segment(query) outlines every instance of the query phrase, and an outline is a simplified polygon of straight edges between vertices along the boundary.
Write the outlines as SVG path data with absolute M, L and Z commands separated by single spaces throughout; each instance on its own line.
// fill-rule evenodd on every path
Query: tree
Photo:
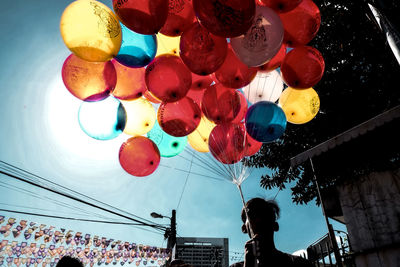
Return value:
M 309 163 L 304 164 L 296 168 L 289 168 L 289 159 L 294 156 L 323 142 L 399 104 L 400 94 L 398 78 L 400 74 L 400 68 L 388 44 L 385 36 L 371 18 L 367 2 L 342 0 L 333 1 L 329 0 L 315 0 L 316 5 L 320 8 L 322 21 L 319 32 L 309 45 L 318 49 L 324 57 L 326 66 L 323 78 L 314 88 L 318 93 L 321 101 L 321 108 L 319 114 L 309 123 L 302 125 L 294 125 L 289 123 L 283 137 L 272 143 L 264 144 L 259 153 L 249 159 L 249 165 L 260 168 L 266 167 L 272 170 L 272 175 L 265 174 L 261 178 L 261 186 L 268 189 L 275 187 L 285 188 L 285 183 L 295 181 L 295 185 L 291 188 L 293 201 L 298 204 L 306 203 L 317 197 L 311 169 Z M 358 175 L 373 165 L 368 162 L 358 162 L 339 172 L 332 172 L 320 185 L 325 188 L 351 175 Z M 396 28 L 399 24 L 398 12 L 400 5 L 399 1 L 376 1 L 375 6 L 381 9 Z M 398 167 L 398 156 L 394 163 L 392 159 L 389 163 Z M 387 158 L 394 156 L 388 153 Z M 382 164 L 389 161 L 382 160 Z

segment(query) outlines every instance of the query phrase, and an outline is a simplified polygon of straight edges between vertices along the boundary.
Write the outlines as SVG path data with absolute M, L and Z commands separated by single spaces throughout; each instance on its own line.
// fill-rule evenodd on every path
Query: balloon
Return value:
M 268 72 L 273 70 L 279 67 L 284 59 L 284 58 L 286 54 L 286 48 L 287 48 L 286 44 L 282 43 L 281 47 L 275 56 L 269 61 L 265 64 L 258 67 L 258 71 L 261 72 Z
M 169 134 L 176 137 L 180 137 L 185 136 L 191 133 L 196 129 L 200 122 L 201 116 L 201 111 L 199 107 L 193 100 L 188 97 L 186 97 L 178 101 L 171 103 L 162 103 L 159 108 L 157 116 L 159 124 L 164 131 Z
M 133 100 L 138 98 L 142 96 L 147 89 L 145 82 L 145 68 L 130 68 L 123 65 L 114 59 L 110 62 L 112 62 L 115 68 L 117 75 L 117 82 L 115 88 L 112 92 L 112 95 L 117 98 L 123 100 Z
M 246 114 L 248 109 L 248 104 L 247 99 L 246 99 L 244 94 L 243 93 L 239 91 L 240 101 L 240 109 L 236 117 L 233 119 L 232 123 L 239 123 L 243 121 L 241 120 L 244 120 Z
M 85 101 L 98 101 L 107 98 L 114 89 L 117 81 L 116 71 L 113 65 L 110 61 L 106 62 L 91 62 L 80 59 L 72 53 L 65 61 L 62 67 L 62 79 L 67 89 L 76 97 Z
M 251 26 L 245 34 L 231 39 L 231 45 L 238 58 L 245 64 L 252 67 L 259 66 L 267 62 L 273 58 L 279 50 L 281 46 L 284 34 L 284 31 L 282 23 L 278 15 L 271 9 L 269 7 L 257 6 L 256 9 L 256 14 Z
M 300 4 L 296 8 L 289 12 L 285 13 L 280 13 L 279 15 L 282 21 L 285 30 L 283 43 L 284 42 L 290 47 L 294 47 L 308 44 L 316 35 L 319 29 L 321 21 L 321 17 L 319 9 L 315 3 L 311 0 L 302 0 Z
M 155 110 L 150 102 L 143 98 L 137 98 L 139 99 L 128 101 L 121 101 L 126 111 L 127 115 L 127 122 L 124 131 L 126 134 L 134 136 L 141 135 L 145 134 L 153 128 L 156 118 Z
M 157 56 L 154 61 L 147 66 L 145 74 L 145 79 L 148 90 L 154 94 L 158 98 L 164 102 L 174 102 L 185 97 L 192 83 L 190 71 L 186 67 L 178 56 L 175 56 L 168 54 Z
M 293 9 L 299 5 L 302 1 L 303 0 L 256 0 L 257 4 L 267 6 L 271 8 L 276 12 L 281 13 L 287 12 Z
M 147 0 L 113 0 L 113 8 L 119 19 L 125 26 L 134 31 L 141 34 L 155 34 L 161 29 L 165 22 L 167 18 L 168 12 L 168 0 L 151 0 L 151 2 Z
M 190 89 L 187 94 L 186 96 L 191 98 L 195 103 L 199 105 L 200 108 L 202 100 L 205 90 L 206 89 L 198 90 Z
M 210 151 L 209 150 L 208 144 L 209 142 L 209 137 L 212 130 L 215 126 L 215 124 L 209 120 L 204 116 L 202 116 L 199 124 L 195 131 L 188 135 L 188 141 L 192 148 L 199 152 L 205 153 Z
M 204 93 L 201 105 L 202 110 L 204 115 L 210 120 L 217 124 L 225 123 L 226 122 L 230 122 L 236 117 L 240 110 L 241 105 L 239 93 L 235 90 L 225 87 L 221 84 L 214 84 L 206 89 Z
M 180 50 L 180 56 L 188 68 L 194 73 L 200 75 L 207 75 L 216 71 L 223 63 L 225 59 L 227 51 L 227 43 L 226 39 L 216 36 L 212 34 L 198 23 L 195 23 L 181 35 Z
M 159 148 L 160 154 L 163 157 L 173 157 L 177 155 L 181 152 L 182 152 L 185 147 L 187 143 L 187 137 L 176 137 L 169 135 L 163 131 L 160 127 L 158 123 L 155 123 L 153 128 L 147 133 L 147 137 L 153 141 L 157 146 Z
M 262 146 L 263 143 L 261 142 L 259 142 L 254 139 L 247 133 L 246 134 L 246 141 L 245 152 L 245 156 L 249 157 L 255 154 L 259 151 Z
M 161 103 L 162 101 L 156 97 L 148 90 L 147 89 L 144 93 L 144 97 L 151 102 L 157 104 Z
M 133 67 L 137 68 L 146 66 L 153 60 L 156 54 L 157 50 L 157 39 L 155 35 L 143 35 L 132 31 L 123 25 L 121 25 L 122 33 L 122 42 L 120 50 L 118 54 L 115 58 L 118 62 L 128 67 Z
M 251 103 L 255 103 L 261 101 L 265 101 L 276 102 L 284 89 L 284 85 L 281 76 L 278 71 L 274 70 L 275 71 L 264 73 L 266 72 L 258 72 L 256 77 L 250 84 L 243 88 L 244 93 L 247 99 Z
M 209 86 L 214 82 L 212 75 L 209 75 L 203 76 L 192 73 L 192 84 L 191 89 L 196 90 L 201 90 L 208 87 Z
M 191 0 L 170 0 L 169 5 L 168 16 L 166 21 L 160 32 L 168 36 L 179 36 L 195 22 L 196 20 Z
M 127 172 L 132 175 L 141 177 L 149 175 L 154 172 L 157 168 L 159 164 L 160 160 L 160 154 L 159 150 L 154 142 L 147 138 L 142 136 L 138 136 L 136 137 L 132 137 L 122 144 L 119 151 L 119 161 L 123 169 Z
M 227 164 L 233 164 L 239 161 L 243 158 L 245 150 L 245 127 L 240 124 L 229 123 L 225 123 L 216 126 L 210 133 L 209 145 L 209 149 L 212 154 L 216 159 L 222 163 Z
M 107 61 L 117 55 L 121 45 L 122 36 L 120 26 L 117 19 L 111 10 L 105 5 L 97 1 L 90 0 L 88 1 L 74 1 L 65 9 L 61 17 L 60 26 L 61 35 L 66 46 L 77 56 L 87 61 L 102 62 Z
M 179 56 L 179 52 L 180 38 L 182 37 L 170 37 L 159 33 L 155 36 L 157 36 L 158 48 L 157 52 L 156 57 L 163 54 L 172 54 L 178 56 Z
M 250 83 L 253 79 L 257 73 L 257 69 L 249 67 L 240 61 L 232 50 L 231 46 L 228 46 L 228 50 L 227 55 L 223 64 L 215 73 L 215 76 L 218 81 L 225 86 L 231 88 L 240 88 Z
M 295 124 L 303 124 L 308 122 L 314 118 L 317 114 L 319 110 L 320 106 L 320 100 L 318 95 L 316 91 L 312 88 L 305 89 L 299 90 L 294 88 L 288 87 L 283 91 L 281 96 L 279 100 L 279 104 L 282 108 L 285 113 L 288 122 Z
M 102 140 L 109 140 L 114 138 L 121 134 L 126 124 L 126 113 L 124 108 L 118 100 L 112 97 L 107 97 L 109 98 L 96 102 L 82 102 L 79 109 L 78 114 L 79 125 L 84 132 L 89 136 L 95 139 Z
M 209 31 L 217 36 L 226 37 L 235 37 L 244 34 L 251 26 L 255 13 L 255 0 L 193 0 L 193 7 L 197 17 L 202 25 Z
M 245 121 L 247 133 L 254 139 L 259 142 L 263 142 L 264 143 L 273 141 L 279 138 L 284 132 L 286 128 L 287 121 L 286 120 L 285 114 L 279 106 L 274 103 L 267 101 L 260 101 L 250 106 L 246 115 Z
M 299 89 L 302 89 L 311 87 L 318 83 L 322 78 L 325 66 L 324 60 L 320 52 L 316 49 L 312 47 L 308 46 L 300 46 L 291 50 L 285 57 L 284 61 L 282 62 L 281 69 L 282 78 L 288 86 Z

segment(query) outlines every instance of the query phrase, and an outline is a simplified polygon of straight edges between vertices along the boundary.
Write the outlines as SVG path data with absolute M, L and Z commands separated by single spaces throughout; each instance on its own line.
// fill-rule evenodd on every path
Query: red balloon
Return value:
M 204 93 L 201 105 L 202 110 L 205 116 L 210 120 L 217 124 L 225 123 L 226 122 L 230 122 L 236 117 L 240 110 L 241 105 L 239 93 L 235 90 L 225 87 L 221 84 L 214 84 L 206 89 Z
M 71 94 L 80 99 L 86 101 L 98 101 L 107 98 L 114 89 L 116 85 L 117 79 L 116 71 L 111 61 L 103 62 L 89 62 L 81 59 L 73 54 L 71 54 L 65 61 L 62 67 L 62 78 L 65 85 Z
M 245 156 L 251 156 L 255 154 L 259 151 L 262 146 L 263 143 L 261 142 L 259 142 L 254 139 L 246 132 L 246 143 L 245 152 Z
M 283 63 L 282 61 L 281 70 L 282 78 L 288 86 L 298 89 L 306 89 L 312 87 L 320 81 L 323 75 L 324 70 L 325 66 L 324 60 L 320 52 L 316 49 L 312 47 L 308 46 L 300 46 L 291 50 L 285 57 Z
M 159 164 L 160 160 L 160 153 L 158 148 L 154 142 L 147 138 L 142 136 L 138 136 L 130 138 L 125 142 L 121 146 L 119 152 L 119 161 L 123 169 L 127 172 L 132 175 L 141 177 L 149 175 L 154 172 L 157 168 Z
M 126 27 L 138 33 L 150 35 L 151 34 L 156 34 L 162 28 L 166 21 L 168 14 L 168 0 L 113 0 L 113 8 L 119 19 Z
M 248 107 L 247 99 L 245 98 L 244 94 L 239 91 L 240 101 L 240 109 L 237 115 L 232 122 L 233 123 L 239 123 L 243 121 L 245 117 Z
M 285 30 L 283 43 L 284 42 L 290 47 L 305 45 L 309 43 L 316 35 L 320 27 L 321 19 L 320 10 L 312 0 L 304 0 L 294 9 L 286 13 L 280 13 L 279 15 L 282 21 Z
M 185 136 L 191 133 L 196 129 L 200 122 L 201 118 L 201 111 L 198 105 L 189 97 L 186 97 L 178 101 L 171 103 L 162 103 L 158 110 L 158 121 L 162 129 L 168 134 L 176 137 L 180 137 Z
M 191 73 L 183 63 L 179 57 L 171 54 L 164 54 L 155 58 L 147 67 L 145 73 L 145 79 L 148 90 L 158 98 L 164 102 L 174 102 L 185 97 L 192 83 Z
M 215 126 L 210 134 L 209 141 L 209 149 L 213 156 L 219 161 L 225 164 L 233 164 L 239 161 L 243 158 L 245 150 L 245 127 L 240 124 L 229 123 L 226 123 Z
M 200 108 L 202 100 L 205 90 L 205 89 L 198 90 L 190 89 L 187 94 L 187 97 L 191 98 L 195 103 L 199 105 Z
M 227 39 L 216 36 L 212 34 L 198 23 L 195 23 L 186 31 L 182 35 L 180 41 L 180 56 L 188 68 L 194 73 L 200 75 L 207 75 L 216 71 L 223 63 L 225 59 L 227 51 Z
M 263 65 L 258 67 L 258 71 L 264 72 L 268 72 L 273 70 L 281 66 L 282 61 L 283 61 L 286 54 L 286 48 L 287 48 L 286 44 L 283 43 L 279 51 L 278 52 L 270 61 Z
M 215 72 L 215 76 L 218 81 L 225 86 L 231 88 L 241 88 L 249 84 L 253 80 L 256 75 L 257 71 L 257 67 L 249 67 L 240 61 L 233 51 L 231 45 L 229 45 L 227 55 L 224 62 L 220 68 Z
M 116 70 L 117 76 L 117 82 L 115 88 L 112 93 L 113 96 L 119 99 L 124 100 L 131 100 L 136 99 L 142 96 L 147 89 L 145 82 L 145 68 L 130 68 L 123 65 L 114 59 L 110 62 L 112 62 Z
M 143 95 L 146 99 L 153 103 L 158 104 L 162 102 L 162 101 L 153 95 L 150 91 L 146 90 Z
M 211 74 L 209 75 L 203 76 L 192 73 L 192 84 L 191 89 L 196 90 L 201 90 L 208 87 L 209 86 L 214 82 L 213 78 Z
M 201 24 L 212 33 L 222 37 L 236 37 L 245 33 L 251 26 L 255 13 L 255 0 L 193 0 L 193 4 L 194 10 Z
M 168 16 L 166 21 L 160 32 L 165 35 L 170 36 L 179 36 L 187 29 L 196 21 L 196 19 L 191 0 L 170 0 L 169 3 Z
M 271 8 L 278 13 L 282 13 L 290 11 L 297 7 L 301 2 L 303 0 L 256 0 L 256 3 L 260 5 L 267 6 Z

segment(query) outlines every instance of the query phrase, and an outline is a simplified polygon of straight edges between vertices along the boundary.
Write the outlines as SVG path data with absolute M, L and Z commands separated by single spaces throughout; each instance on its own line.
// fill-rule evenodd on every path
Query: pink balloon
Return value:
M 273 58 L 279 50 L 283 41 L 284 33 L 283 25 L 279 16 L 271 8 L 264 6 L 256 6 L 256 13 L 252 25 L 246 33 L 247 34 L 231 39 L 231 45 L 237 56 L 242 62 L 249 66 L 259 66 L 264 64 Z

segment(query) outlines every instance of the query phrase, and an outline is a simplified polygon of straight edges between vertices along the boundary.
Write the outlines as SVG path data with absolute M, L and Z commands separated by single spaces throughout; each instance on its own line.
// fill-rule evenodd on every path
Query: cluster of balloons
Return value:
M 312 0 L 112 0 L 113 10 L 96 0 L 77 0 L 69 5 L 63 13 L 60 24 L 61 34 L 65 44 L 72 53 L 65 61 L 62 70 L 62 78 L 67 89 L 76 97 L 83 101 L 79 111 L 79 123 L 84 132 L 95 139 L 108 140 L 124 133 L 133 136 L 121 145 L 119 156 L 120 163 L 123 169 L 134 176 L 145 176 L 154 172 L 159 165 L 160 157 L 172 157 L 181 152 L 188 143 L 195 150 L 204 153 L 209 152 L 222 164 L 233 164 L 245 157 L 257 153 L 262 144 L 274 141 L 284 134 L 287 122 L 298 124 L 306 123 L 316 116 L 319 110 L 319 96 L 312 87 L 322 78 L 324 70 L 324 59 L 318 50 L 307 45 L 316 35 L 320 26 L 320 11 Z

